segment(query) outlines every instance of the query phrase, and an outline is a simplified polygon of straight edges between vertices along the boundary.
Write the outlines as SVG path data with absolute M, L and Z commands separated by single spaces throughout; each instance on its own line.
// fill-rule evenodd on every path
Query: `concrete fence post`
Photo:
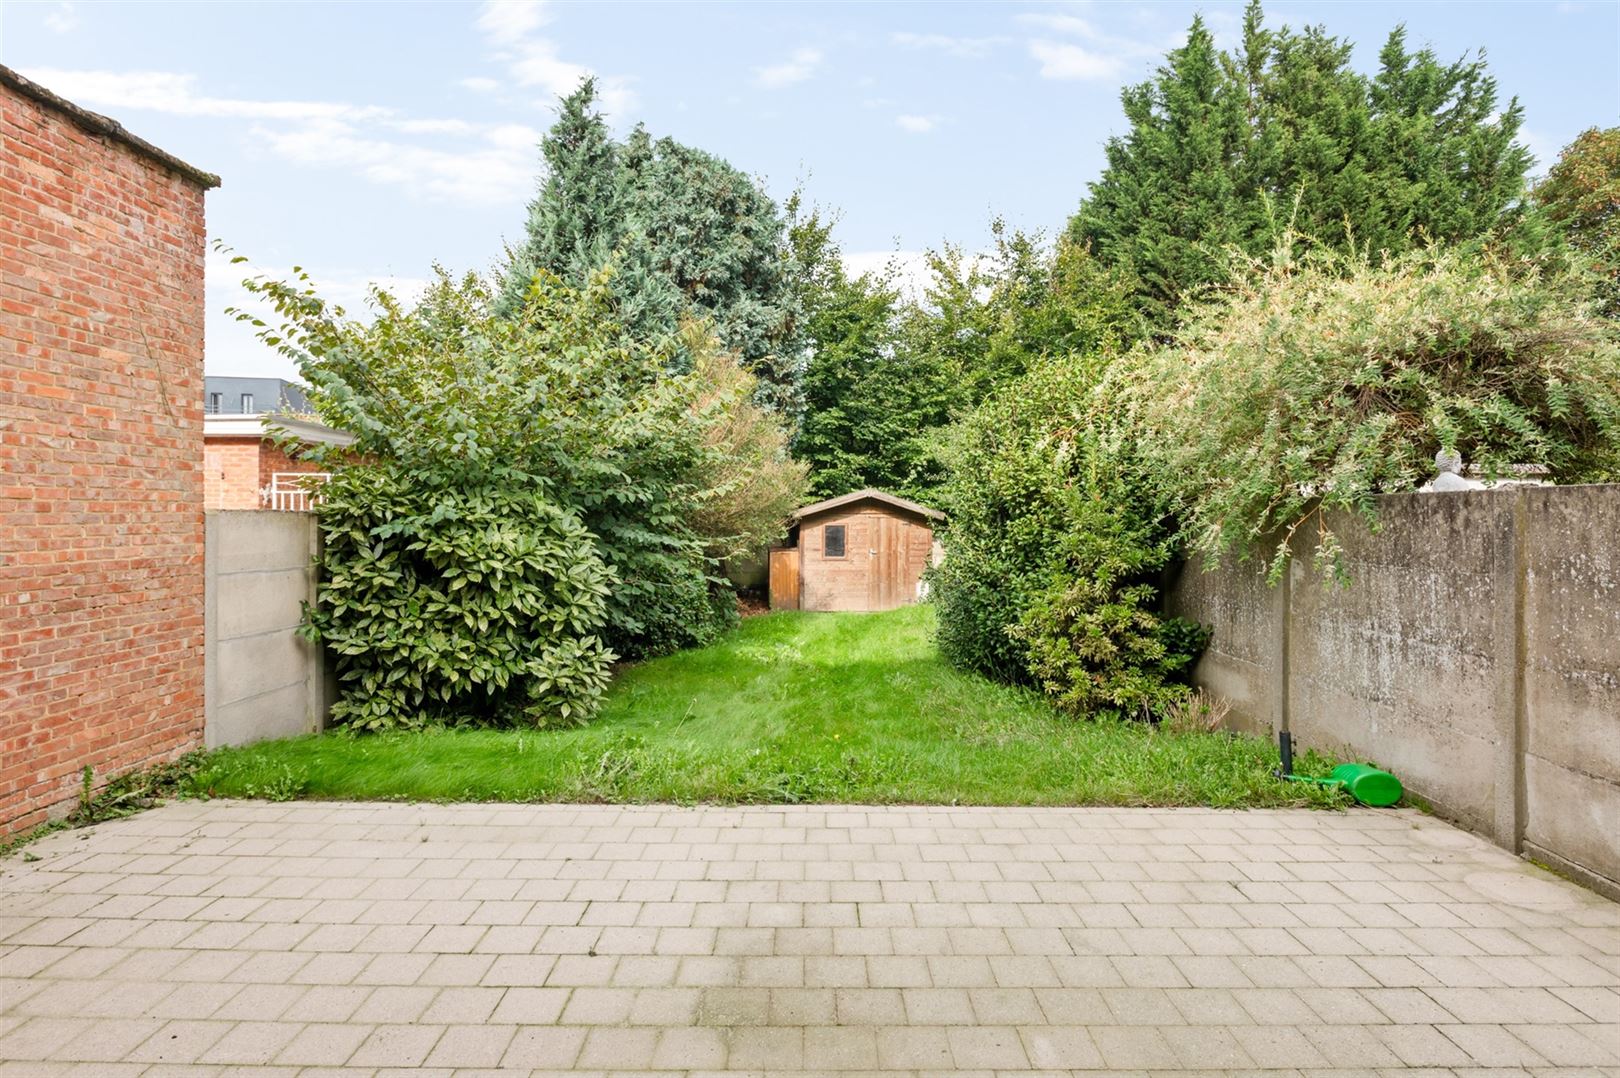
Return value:
M 324 646 L 319 643 L 306 641 L 305 646 L 309 655 L 310 667 L 307 681 L 308 693 L 308 720 L 310 729 L 319 732 L 325 730 L 334 692 Z M 317 516 L 312 511 L 305 516 L 308 527 L 307 549 L 309 570 L 306 577 L 305 601 L 312 610 L 318 601 L 320 556 L 322 552 L 322 540 Z
M 1296 559 L 1291 557 L 1278 582 L 1271 590 L 1271 617 L 1274 628 L 1270 642 L 1269 668 L 1276 673 L 1270 682 L 1271 696 L 1270 702 L 1272 739 L 1275 744 L 1280 734 L 1289 730 L 1290 686 L 1289 658 L 1290 654 L 1290 624 L 1291 620 L 1290 599 Z
M 1524 761 L 1526 735 L 1525 690 L 1525 595 L 1528 560 L 1526 525 L 1526 502 L 1521 490 L 1500 491 L 1496 496 L 1511 498 L 1511 523 L 1504 548 L 1498 552 L 1493 583 L 1496 600 L 1494 608 L 1493 647 L 1497 659 L 1493 714 L 1496 751 L 1494 774 L 1494 837 L 1497 844 L 1516 853 L 1522 853 L 1525 822 Z

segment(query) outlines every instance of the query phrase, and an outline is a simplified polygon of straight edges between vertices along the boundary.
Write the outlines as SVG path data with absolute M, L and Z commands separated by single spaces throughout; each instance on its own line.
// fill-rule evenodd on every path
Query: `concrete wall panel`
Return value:
M 307 686 L 302 681 L 282 686 L 265 694 L 210 707 L 207 731 L 209 747 L 243 745 L 267 739 L 297 736 L 319 730 L 323 717 L 312 713 Z
M 1603 776 L 1592 775 L 1555 765 L 1533 754 L 1525 757 L 1525 794 L 1528 826 L 1523 840 L 1527 852 L 1597 886 L 1613 897 L 1620 897 L 1620 822 L 1620 788 L 1613 775 Z
M 1513 849 L 1556 862 L 1600 889 L 1620 895 L 1620 484 L 1389 496 L 1379 500 L 1380 529 L 1374 533 L 1349 516 L 1334 520 L 1351 580 L 1348 587 L 1324 585 L 1302 541 L 1284 584 L 1268 590 L 1250 567 L 1227 563 L 1210 575 L 1187 569 L 1167 597 L 1170 611 L 1215 625 L 1216 637 L 1195 673 L 1196 683 L 1231 700 L 1238 727 L 1268 731 L 1287 724 L 1298 747 L 1316 747 L 1386 766 L 1435 809 Z
M 211 748 L 312 732 L 322 727 L 329 704 L 329 687 L 322 650 L 296 634 L 302 618 L 302 603 L 315 598 L 318 531 L 313 514 L 254 510 L 207 513 L 207 616 L 205 744 Z
M 1501 732 L 1480 717 L 1491 715 L 1501 686 L 1500 665 L 1513 659 L 1499 650 L 1498 605 L 1515 601 L 1496 586 L 1505 569 L 1511 572 L 1513 501 L 1479 492 L 1440 496 L 1410 495 L 1384 499 L 1379 508 L 1383 526 L 1377 534 L 1347 515 L 1332 521 L 1343 546 L 1349 585 L 1329 581 L 1312 564 L 1304 542 L 1291 566 L 1288 602 L 1289 718 L 1296 746 L 1326 748 L 1346 757 L 1368 759 L 1390 768 L 1442 810 L 1471 826 L 1489 830 L 1495 826 L 1496 764 Z
M 220 638 L 225 640 L 281 631 L 289 625 L 297 625 L 302 618 L 302 602 L 307 598 L 309 589 L 309 568 L 305 566 L 295 569 L 220 574 L 215 582 L 219 590 L 219 620 L 216 629 Z
M 1187 564 L 1169 592 L 1169 612 L 1212 626 L 1215 633 L 1196 670 L 1196 681 L 1231 704 L 1229 726 L 1246 732 L 1270 737 L 1276 726 L 1278 700 L 1270 673 L 1280 662 L 1281 635 L 1277 624 L 1277 594 L 1265 581 L 1263 565 L 1229 558 L 1213 571 L 1204 571 L 1202 564 Z
M 211 569 L 216 575 L 274 570 L 307 570 L 311 565 L 310 542 L 313 526 L 311 514 L 303 513 L 250 510 L 209 512 L 208 519 L 211 527 L 218 530 L 220 542 L 211 544 L 209 559 Z
M 1527 754 L 1523 824 L 1525 840 L 1544 852 L 1581 865 L 1608 864 L 1610 877 L 1620 878 L 1620 500 L 1613 485 L 1531 490 L 1525 493 L 1527 568 L 1525 580 L 1524 750 Z

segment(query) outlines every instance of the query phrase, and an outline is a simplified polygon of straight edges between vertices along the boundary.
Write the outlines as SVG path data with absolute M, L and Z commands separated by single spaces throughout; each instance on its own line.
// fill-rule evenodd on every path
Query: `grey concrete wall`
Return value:
M 315 599 L 318 532 L 313 514 L 254 510 L 222 510 L 206 514 L 206 614 L 205 745 L 212 748 L 313 732 L 323 727 L 330 702 L 330 689 L 320 649 L 297 636 L 303 602 Z
M 1524 595 L 1521 747 L 1524 759 L 1519 826 L 1524 847 L 1540 859 L 1559 865 L 1602 866 L 1610 879 L 1620 879 L 1620 661 L 1620 485 L 1528 490 L 1523 497 Z
M 1233 726 L 1258 733 L 1290 729 L 1297 744 L 1383 765 L 1441 814 L 1620 897 L 1620 484 L 1393 496 L 1379 499 L 1377 533 L 1346 516 L 1332 522 L 1344 545 L 1350 586 L 1324 585 L 1302 536 L 1284 582 L 1267 587 L 1262 564 L 1229 560 L 1210 573 L 1190 565 L 1169 591 L 1169 610 L 1214 626 L 1214 639 L 1194 675 L 1197 683 L 1231 702 Z
M 1268 735 L 1282 725 L 1285 681 L 1273 675 L 1284 667 L 1282 617 L 1288 581 L 1271 588 L 1265 580 L 1265 565 L 1228 558 L 1218 570 L 1206 571 L 1196 563 L 1183 568 L 1179 580 L 1167 591 L 1168 612 L 1214 626 L 1216 630 L 1195 672 L 1199 684 L 1232 705 L 1227 724 L 1246 733 Z

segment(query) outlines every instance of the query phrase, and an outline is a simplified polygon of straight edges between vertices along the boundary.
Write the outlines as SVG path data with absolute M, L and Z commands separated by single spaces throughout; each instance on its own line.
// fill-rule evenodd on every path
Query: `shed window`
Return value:
M 828 525 L 823 528 L 823 548 L 824 557 L 831 558 L 845 558 L 846 546 L 846 525 Z

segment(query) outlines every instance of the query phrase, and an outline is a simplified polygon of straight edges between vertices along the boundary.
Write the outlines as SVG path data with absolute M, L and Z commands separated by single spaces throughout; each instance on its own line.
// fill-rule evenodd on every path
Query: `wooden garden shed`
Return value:
M 866 489 L 801 507 L 792 516 L 786 545 L 770 551 L 770 597 L 772 609 L 823 611 L 885 611 L 919 600 L 921 575 L 935 557 L 934 524 L 945 519 L 940 511 L 875 489 Z

